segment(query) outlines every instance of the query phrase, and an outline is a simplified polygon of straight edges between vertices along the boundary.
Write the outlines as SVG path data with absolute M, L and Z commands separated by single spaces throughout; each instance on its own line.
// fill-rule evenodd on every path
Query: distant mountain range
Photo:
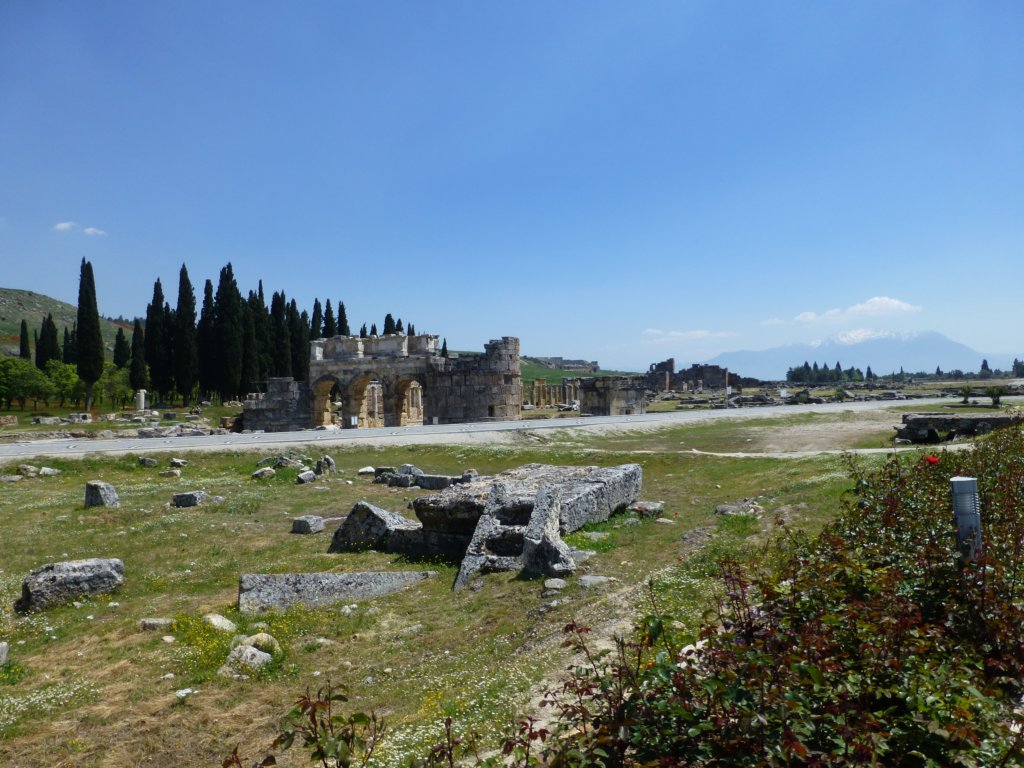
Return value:
M 738 351 L 721 354 L 705 362 L 722 366 L 739 375 L 768 380 L 784 380 L 788 369 L 801 366 L 804 362 L 824 364 L 834 367 L 838 361 L 844 369 L 852 366 L 865 372 L 869 365 L 875 374 L 882 375 L 903 370 L 908 373 L 924 372 L 933 373 L 937 366 L 946 372 L 957 369 L 967 372 L 977 372 L 986 358 L 991 369 L 1011 369 L 1013 356 L 1005 354 L 984 354 L 934 331 L 904 333 L 884 332 L 856 332 L 839 335 L 818 343 L 787 345 L 759 351 Z

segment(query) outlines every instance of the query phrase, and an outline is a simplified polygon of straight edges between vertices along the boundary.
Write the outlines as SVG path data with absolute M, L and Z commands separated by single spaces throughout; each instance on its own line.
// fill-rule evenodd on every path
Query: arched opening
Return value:
M 421 382 L 413 378 L 398 380 L 395 386 L 393 408 L 395 423 L 400 426 L 415 425 L 422 425 L 424 421 L 424 388 Z
M 312 398 L 312 406 L 313 426 L 324 426 L 337 425 L 339 421 L 341 405 L 341 389 L 340 382 L 332 376 L 324 376 L 313 384 L 311 388 Z
M 343 428 L 373 428 L 386 426 L 384 383 L 381 378 L 370 372 L 364 372 L 354 378 L 344 392 L 341 409 L 341 420 Z

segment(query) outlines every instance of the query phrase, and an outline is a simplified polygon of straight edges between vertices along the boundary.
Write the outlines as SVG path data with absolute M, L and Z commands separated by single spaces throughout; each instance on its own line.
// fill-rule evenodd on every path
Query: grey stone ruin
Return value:
M 116 491 L 111 484 L 97 480 L 93 480 L 86 483 L 84 506 L 88 508 L 96 506 L 113 507 L 119 507 L 119 499 Z
M 439 556 L 462 562 L 454 588 L 465 587 L 478 573 L 521 570 L 526 575 L 564 576 L 575 571 L 578 558 L 560 537 L 587 524 L 607 520 L 612 514 L 623 510 L 638 499 L 642 482 L 642 468 L 636 463 L 607 468 L 589 467 L 563 467 L 529 464 L 486 479 L 468 474 L 438 493 L 419 497 L 412 502 L 418 522 L 360 501 L 333 536 L 330 553 L 370 548 L 411 556 L 428 557 Z M 411 474 L 392 473 L 397 477 L 417 477 Z
M 240 577 L 238 605 L 240 611 L 247 614 L 281 610 L 297 604 L 313 607 L 328 606 L 351 600 L 360 600 L 384 596 L 421 582 L 435 574 L 429 571 L 409 571 L 405 572 L 317 573 L 283 574 L 244 574 Z
M 84 560 L 68 561 L 47 564 L 30 572 L 23 582 L 21 598 L 15 602 L 14 607 L 19 612 L 44 609 L 90 595 L 108 593 L 120 587 L 124 580 L 124 566 L 120 559 L 93 558 Z

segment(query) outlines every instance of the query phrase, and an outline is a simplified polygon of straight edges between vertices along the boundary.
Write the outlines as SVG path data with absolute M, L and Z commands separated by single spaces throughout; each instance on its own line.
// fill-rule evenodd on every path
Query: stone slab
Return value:
M 124 565 L 119 558 L 92 558 L 80 560 L 50 563 L 30 572 L 23 582 L 21 598 L 13 604 L 17 611 L 39 610 L 69 602 L 77 598 L 112 592 L 124 583 Z
M 340 603 L 381 597 L 417 584 L 436 574 L 428 571 L 394 572 L 318 573 L 288 574 L 244 574 L 240 576 L 238 606 L 243 613 L 252 614 L 285 609 L 295 605 L 302 605 L 310 607 L 325 607 Z

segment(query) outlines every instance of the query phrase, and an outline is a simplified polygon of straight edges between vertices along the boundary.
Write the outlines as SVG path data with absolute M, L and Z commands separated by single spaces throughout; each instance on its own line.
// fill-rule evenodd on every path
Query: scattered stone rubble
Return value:
M 759 517 L 764 514 L 764 510 L 755 499 L 749 498 L 734 502 L 720 504 L 715 507 L 714 514 L 724 516 L 750 516 Z
M 439 556 L 462 561 L 454 588 L 466 587 L 479 573 L 520 570 L 527 575 L 563 576 L 575 572 L 579 559 L 560 537 L 589 523 L 601 522 L 637 501 L 642 482 L 642 469 L 636 463 L 607 468 L 589 467 L 558 467 L 533 463 L 486 479 L 469 472 L 451 480 L 441 492 L 415 499 L 412 506 L 419 522 L 360 501 L 333 536 L 330 553 L 370 548 L 412 556 L 426 557 Z M 401 469 L 377 468 L 374 482 L 381 482 L 381 478 L 403 478 L 418 485 L 422 477 L 431 477 L 406 464 Z
M 120 559 L 93 558 L 81 560 L 50 563 L 30 572 L 23 582 L 21 598 L 14 603 L 14 609 L 20 612 L 44 609 L 71 601 L 81 597 L 112 592 L 124 583 L 124 566 Z

